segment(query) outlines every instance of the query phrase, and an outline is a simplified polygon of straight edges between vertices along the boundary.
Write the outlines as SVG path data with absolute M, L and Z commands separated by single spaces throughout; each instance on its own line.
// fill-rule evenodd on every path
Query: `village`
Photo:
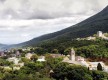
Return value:
M 69 51 L 68 55 L 58 54 L 48 54 L 53 57 L 51 58 L 58 58 L 62 57 L 63 60 L 61 61 L 64 62 L 68 63 L 72 65 L 75 64 L 73 65 L 78 65 L 86 67 L 90 70 L 97 70 L 97 67 L 100 63 L 102 67 L 102 69 L 104 72 L 108 72 L 108 68 L 107 64 L 106 66 L 104 62 L 100 61 L 97 62 L 93 61 L 95 62 L 91 62 L 87 60 L 85 60 L 87 59 L 81 56 L 77 56 L 75 51 L 74 48 L 71 48 L 70 53 Z M 22 53 L 18 50 L 13 51 L 13 49 L 9 50 L 7 50 L 0 52 L 0 57 L 3 58 L 1 57 L 6 57 L 6 60 L 13 63 L 13 67 L 7 66 L 0 66 L 1 67 L 5 69 L 10 69 L 11 71 L 11 69 L 15 70 L 19 70 L 20 68 L 24 66 L 25 63 L 22 61 Z M 37 55 L 33 52 L 29 52 L 25 54 L 23 54 L 23 58 L 30 60 L 35 56 L 33 55 Z M 45 56 L 46 55 L 39 55 L 36 60 L 38 62 L 45 62 L 47 60 Z M 108 40 L 108 38 L 104 36 L 102 32 L 100 31 L 98 31 L 97 34 L 97 36 L 102 38 L 106 40 Z M 91 37 L 87 37 L 87 40 L 93 40 L 97 37 L 93 37 L 89 36 Z M 30 50 L 30 48 L 23 48 L 22 51 Z M 14 54 L 11 54 L 11 52 L 14 52 Z M 78 38 L 77 40 L 79 40 Z

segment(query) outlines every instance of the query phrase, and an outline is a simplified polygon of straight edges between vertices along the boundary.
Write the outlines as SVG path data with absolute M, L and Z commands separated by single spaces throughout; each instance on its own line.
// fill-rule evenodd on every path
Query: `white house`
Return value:
M 45 58 L 45 56 L 40 56 L 37 61 L 42 62 L 46 61 Z
M 85 61 L 84 57 L 78 56 L 77 55 L 75 60 L 78 61 Z
M 7 59 L 7 60 L 14 63 L 15 66 L 18 66 L 19 69 L 21 67 L 25 65 L 24 64 L 23 62 L 19 63 L 19 62 L 21 59 L 20 58 L 12 57 L 10 58 Z
M 32 53 L 28 53 L 24 55 L 26 56 L 25 57 L 28 59 L 29 59 L 34 55 Z
M 102 31 L 98 31 L 97 34 L 98 37 L 103 37 L 103 35 Z
M 102 65 L 103 71 L 105 67 L 105 64 L 102 62 L 88 62 L 89 66 L 88 66 L 90 70 L 97 70 L 97 67 L 99 63 Z
M 95 37 L 89 36 L 91 37 L 87 37 L 87 40 L 95 40 L 97 38 Z
M 11 57 L 11 58 L 6 59 L 11 62 L 12 62 L 17 65 L 20 60 L 20 59 L 15 57 Z

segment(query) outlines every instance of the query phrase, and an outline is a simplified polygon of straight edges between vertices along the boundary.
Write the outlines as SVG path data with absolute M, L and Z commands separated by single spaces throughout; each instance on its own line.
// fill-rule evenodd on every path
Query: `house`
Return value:
M 18 51 L 15 52 L 16 56 L 17 57 L 21 57 L 21 53 Z
M 32 59 L 30 58 L 34 55 L 32 53 L 29 53 L 25 54 L 25 57 L 28 59 Z
M 3 52 L 0 52 L 0 57 L 6 56 L 7 55 Z
M 13 68 L 14 70 L 18 70 L 25 65 L 24 64 L 22 61 L 21 63 L 18 61 L 22 60 L 20 58 L 12 57 L 7 59 L 9 62 L 13 62 L 14 64 Z
M 102 69 L 104 70 L 105 64 L 102 62 L 88 62 L 89 66 L 88 66 L 90 70 L 97 70 L 97 67 L 99 63 L 102 65 Z
M 87 37 L 87 40 L 95 40 L 97 38 L 95 37 L 89 36 L 91 37 Z
M 78 56 L 76 56 L 75 60 L 78 61 L 85 61 L 84 57 Z
M 45 56 L 40 56 L 37 61 L 42 62 L 46 61 L 45 58 Z
M 12 62 L 16 65 L 19 63 L 20 59 L 15 57 L 11 57 L 7 59 L 8 61 Z
M 58 54 L 49 54 L 54 58 L 59 58 L 63 56 L 64 55 Z
M 105 72 L 108 72 L 108 66 L 105 66 L 104 69 Z

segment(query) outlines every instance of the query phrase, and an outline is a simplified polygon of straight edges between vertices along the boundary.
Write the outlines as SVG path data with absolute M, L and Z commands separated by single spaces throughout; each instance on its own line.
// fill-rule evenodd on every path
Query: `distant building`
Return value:
M 88 62 L 89 66 L 88 66 L 90 70 L 97 70 L 97 67 L 99 63 L 102 65 L 102 69 L 104 70 L 105 64 L 102 62 Z
M 84 57 L 78 56 L 77 55 L 75 60 L 78 61 L 85 61 Z
M 89 36 L 91 37 L 87 37 L 87 40 L 95 40 L 97 38 L 95 37 Z
M 86 63 L 83 57 L 79 56 L 75 56 L 75 52 L 73 48 L 72 48 L 70 52 L 70 56 L 68 58 L 68 56 L 63 59 L 63 62 L 66 62 L 70 64 L 73 64 L 85 66 L 87 65 L 84 63 Z
M 70 52 L 70 59 L 71 61 L 75 61 L 75 52 L 73 48 L 72 48 Z
M 29 53 L 25 54 L 25 57 L 28 59 L 32 59 L 30 58 L 34 55 L 32 53 Z
M 16 66 L 19 62 L 21 60 L 15 57 L 11 57 L 7 59 L 8 61 L 13 62 Z
M 103 37 L 103 35 L 102 31 L 98 31 L 97 34 L 98 37 Z
M 46 61 L 45 58 L 45 56 L 40 56 L 37 61 L 42 62 Z
M 21 53 L 18 51 L 16 51 L 15 55 L 16 53 L 16 57 L 21 57 Z
M 0 53 L 0 57 L 6 56 L 6 55 L 3 51 L 1 52 Z
M 58 54 L 49 54 L 54 58 L 59 58 L 63 56 L 64 55 Z
M 7 59 L 7 61 L 15 63 L 14 64 L 13 69 L 15 70 L 19 70 L 23 65 L 24 67 L 24 63 L 22 62 L 18 62 L 22 59 L 14 57 L 11 57 Z M 7 69 L 5 68 L 10 68 L 10 69 L 12 68 L 8 66 L 3 68 Z

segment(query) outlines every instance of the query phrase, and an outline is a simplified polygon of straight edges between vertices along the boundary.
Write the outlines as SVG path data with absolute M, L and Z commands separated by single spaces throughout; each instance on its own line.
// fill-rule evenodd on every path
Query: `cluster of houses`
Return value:
M 64 62 L 66 62 L 70 64 L 80 65 L 86 67 L 90 69 L 88 70 L 97 70 L 97 67 L 99 63 L 101 64 L 103 71 L 108 72 L 108 66 L 106 66 L 103 62 L 99 61 L 101 62 L 93 62 L 85 61 L 87 60 L 83 57 L 79 56 L 75 56 L 75 52 L 73 48 L 72 48 L 69 56 L 65 57 L 63 61 Z
M 8 54 L 10 55 L 7 54 L 8 52 L 1 51 L 0 53 L 0 57 L 7 57 L 8 55 L 8 58 L 6 60 L 10 62 L 13 62 L 14 66 L 13 67 L 14 70 L 19 70 L 23 65 L 24 67 L 24 62 L 21 61 L 21 53 L 20 52 L 16 50 L 14 54 Z M 27 53 L 26 55 L 25 53 L 25 58 L 30 59 L 31 59 L 31 57 L 35 54 L 33 53 Z M 41 62 L 44 61 L 45 61 L 45 56 L 39 56 L 37 61 Z M 3 67 L 5 69 L 12 69 L 12 67 L 6 66 L 0 66 Z
M 71 64 L 79 65 L 89 68 L 89 70 L 97 70 L 97 67 L 99 63 L 101 64 L 104 71 L 107 72 L 108 72 L 108 66 L 106 66 L 103 62 L 99 61 L 101 62 L 91 62 L 87 61 L 84 57 L 78 56 L 76 56 L 75 52 L 76 51 L 72 48 L 70 52 L 70 55 L 65 56 L 60 54 L 50 54 L 53 58 L 57 58 L 62 56 L 63 58 L 63 62 L 65 62 Z M 13 69 L 17 69 L 18 71 L 23 65 L 24 67 L 24 62 L 21 62 L 21 53 L 18 51 L 16 51 L 16 53 L 7 59 L 9 61 L 14 63 L 14 65 Z M 41 62 L 46 61 L 45 58 L 45 56 L 39 56 L 37 60 L 37 61 Z M 33 55 L 33 53 L 27 53 L 26 55 L 25 53 L 25 58 L 30 59 L 31 59 L 31 58 Z M 11 67 L 7 66 L 5 66 L 3 67 L 7 69 L 8 67 L 8 69 Z M 3 53 L 1 53 L 1 56 L 3 56 Z
M 78 38 L 75 40 L 96 40 L 96 37 L 102 38 L 103 39 L 108 40 L 108 36 L 107 38 L 102 31 L 98 31 L 95 37 L 91 36 L 90 36 L 86 38 Z

